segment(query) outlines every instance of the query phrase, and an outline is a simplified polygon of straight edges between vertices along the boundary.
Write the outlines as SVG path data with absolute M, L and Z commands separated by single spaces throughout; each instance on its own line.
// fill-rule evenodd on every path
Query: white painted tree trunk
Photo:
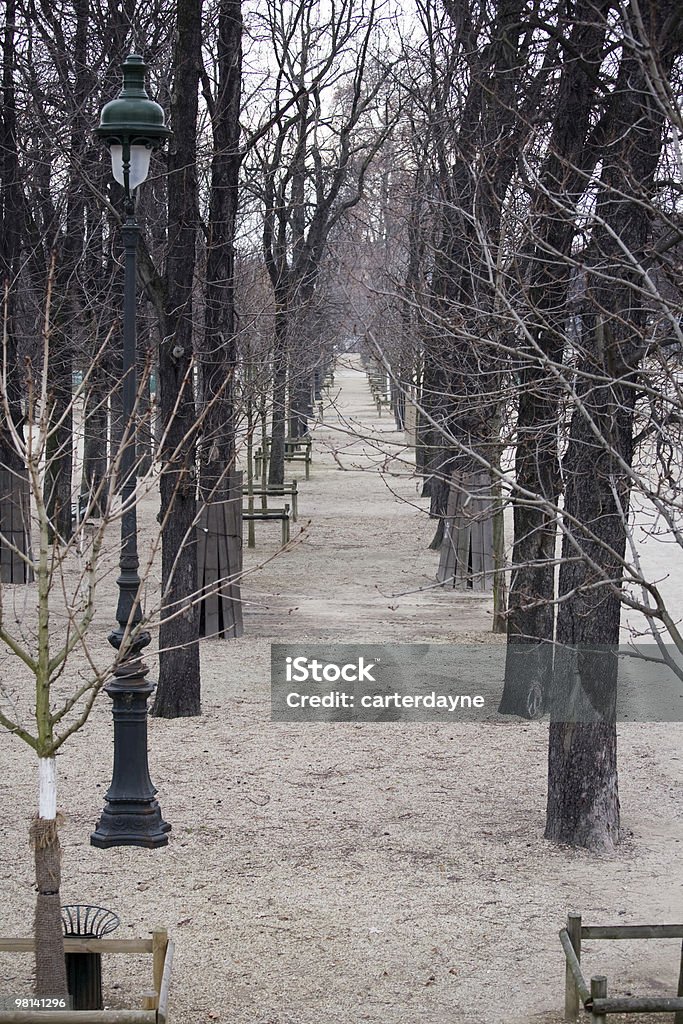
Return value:
M 56 812 L 57 785 L 56 780 L 56 760 L 53 756 L 39 759 L 39 787 L 38 816 L 43 819 L 56 819 Z
M 36 876 L 35 947 L 35 995 L 40 996 L 66 996 L 68 987 L 65 967 L 64 944 L 60 905 L 60 845 L 58 833 L 56 768 L 55 757 L 39 758 L 38 814 L 31 824 L 31 840 L 33 845 Z

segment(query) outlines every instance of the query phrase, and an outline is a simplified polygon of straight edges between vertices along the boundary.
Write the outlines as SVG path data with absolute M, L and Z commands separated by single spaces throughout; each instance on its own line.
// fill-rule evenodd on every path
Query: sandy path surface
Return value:
M 258 576 L 247 595 L 246 616 L 250 628 L 263 637 L 349 641 L 372 639 L 394 640 L 429 639 L 444 641 L 465 631 L 486 629 L 491 615 L 491 599 L 468 595 L 455 602 L 452 593 L 434 585 L 438 553 L 426 550 L 435 528 L 425 512 L 429 502 L 418 497 L 421 484 L 413 475 L 414 460 L 387 411 L 378 418 L 365 377 L 355 361 L 337 371 L 325 422 L 314 427 L 315 466 L 310 480 L 304 482 L 301 464 L 291 474 L 300 477 L 302 539 L 287 556 L 277 560 L 264 576 L 272 589 L 261 590 Z M 259 549 L 277 542 L 278 525 L 257 526 Z
M 150 764 L 164 814 L 173 826 L 170 846 L 154 853 L 133 848 L 99 851 L 87 845 L 111 772 L 111 717 L 107 697 L 100 698 L 89 723 L 59 758 L 60 805 L 65 812 L 62 902 L 98 902 L 121 915 L 120 937 L 143 935 L 156 924 L 167 925 L 177 944 L 170 1019 L 178 1024 L 220 1020 L 230 1024 L 547 1024 L 560 1020 L 564 971 L 557 933 L 569 910 L 581 910 L 588 923 L 681 921 L 681 726 L 631 725 L 620 730 L 620 755 L 624 843 L 617 855 L 606 859 L 551 847 L 543 839 L 546 725 L 284 725 L 270 723 L 269 654 L 272 640 L 490 641 L 491 601 L 432 588 L 437 554 L 426 549 L 433 530 L 388 415 L 377 419 L 364 375 L 351 366 L 336 373 L 335 404 L 315 428 L 313 477 L 301 484 L 299 541 L 277 558 L 278 524 L 257 524 L 257 549 L 245 552 L 245 636 L 236 642 L 207 641 L 202 645 L 203 715 L 193 720 L 150 721 Z M 18 741 L 0 738 L 0 934 L 27 934 L 33 910 L 32 866 L 26 838 L 36 785 L 34 760 Z M 613 992 L 675 992 L 678 943 L 587 943 L 586 973 L 607 973 Z M 131 1005 L 152 980 L 148 963 L 113 956 L 104 962 L 107 1005 Z M 28 992 L 30 958 L 0 956 L 0 993 Z M 115 602 L 112 579 L 103 590 L 99 621 L 105 636 Z M 150 498 L 142 510 L 149 524 L 156 510 Z

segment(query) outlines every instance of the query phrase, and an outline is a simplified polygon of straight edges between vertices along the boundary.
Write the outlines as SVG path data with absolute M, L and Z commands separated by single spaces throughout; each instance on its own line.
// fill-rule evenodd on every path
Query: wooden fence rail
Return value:
M 138 939 L 105 939 L 69 937 L 64 939 L 64 948 L 66 952 L 111 953 L 140 954 L 153 952 L 153 939 L 146 940 Z M 34 937 L 26 938 L 0 938 L 0 952 L 33 952 L 35 945 Z
M 174 947 L 173 941 L 168 939 L 166 929 L 155 929 L 150 939 L 107 939 L 68 937 L 64 939 L 65 952 L 144 954 L 151 954 L 154 985 L 154 991 L 142 996 L 144 1009 L 66 1010 L 0 1010 L 0 1024 L 87 1024 L 166 1024 L 168 1017 L 168 1000 L 171 977 Z M 36 941 L 31 937 L 0 938 L 0 953 L 29 953 L 34 951 Z
M 157 1024 L 157 1010 L 151 1010 L 45 1010 L 16 1010 L 14 1011 L 0 1011 L 0 1021 L 4 1024 L 68 1024 Z
M 565 979 L 565 1020 L 577 1021 L 581 1002 L 590 1015 L 590 1020 L 596 1024 L 606 1024 L 606 1016 L 611 1013 L 631 1014 L 646 1013 L 675 1013 L 675 1024 L 683 1024 L 683 942 L 681 949 L 677 996 L 607 997 L 607 978 L 603 976 L 593 976 L 589 986 L 581 970 L 582 939 L 610 940 L 664 938 L 683 938 L 683 924 L 653 925 L 582 926 L 580 914 L 568 914 L 567 925 L 558 933 L 565 955 L 566 968 Z

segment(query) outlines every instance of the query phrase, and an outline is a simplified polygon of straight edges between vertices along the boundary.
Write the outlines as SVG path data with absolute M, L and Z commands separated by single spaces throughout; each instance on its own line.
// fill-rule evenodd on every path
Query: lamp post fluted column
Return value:
M 140 581 L 138 573 L 139 565 L 137 546 L 137 512 L 135 493 L 137 480 L 135 411 L 136 391 L 136 252 L 140 233 L 131 201 L 122 231 L 124 249 L 123 377 L 122 390 L 123 439 L 119 463 L 119 491 L 122 503 L 120 576 L 118 580 L 119 596 L 116 618 L 119 626 L 109 637 L 109 641 L 116 649 L 120 649 L 125 637 L 127 627 L 137 628 L 141 621 L 141 611 L 138 596 Z M 140 649 L 149 643 L 149 634 L 144 634 L 145 642 L 136 646 Z
M 112 782 L 106 794 L 104 811 L 89 841 L 98 848 L 127 845 L 155 848 L 167 845 L 170 825 L 163 820 L 148 768 L 147 703 L 155 685 L 147 679 L 148 670 L 141 653 L 150 642 L 150 634 L 140 626 L 142 622 L 137 534 L 136 486 L 137 481 L 136 428 L 136 255 L 140 233 L 131 192 L 145 178 L 149 162 L 149 152 L 171 133 L 164 127 L 163 110 L 149 99 L 144 88 L 144 63 L 139 55 L 130 55 L 123 66 L 124 84 L 120 97 L 104 107 L 97 132 L 110 147 L 115 178 L 123 184 L 126 195 L 126 218 L 122 230 L 124 249 L 123 371 L 122 392 L 123 438 L 118 460 L 119 493 L 121 500 L 121 539 L 119 589 L 116 617 L 118 625 L 109 636 L 109 641 L 119 653 L 112 680 L 103 688 L 113 702 L 114 754 Z

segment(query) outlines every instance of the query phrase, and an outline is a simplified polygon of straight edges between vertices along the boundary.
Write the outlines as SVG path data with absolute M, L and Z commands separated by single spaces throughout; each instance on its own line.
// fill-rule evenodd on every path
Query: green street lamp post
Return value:
M 146 678 L 148 670 L 142 659 L 142 650 L 150 643 L 150 634 L 140 628 L 142 616 L 139 600 L 139 563 L 137 547 L 135 417 L 136 383 L 136 253 L 140 231 L 135 218 L 134 191 L 147 178 L 152 150 L 160 148 L 171 133 L 165 125 L 163 108 L 148 98 L 144 83 L 146 66 L 141 56 L 131 53 L 123 64 L 123 87 L 118 98 L 104 105 L 95 133 L 110 150 L 113 176 L 124 188 L 126 217 L 122 231 L 124 250 L 123 362 L 122 407 L 124 434 L 119 467 L 122 509 L 119 595 L 116 616 L 118 627 L 109 636 L 109 642 L 121 653 L 112 681 L 103 688 L 113 702 L 114 738 L 114 760 L 112 780 L 100 820 L 90 839 L 92 845 L 102 848 L 127 845 L 154 848 L 167 845 L 170 826 L 163 820 L 149 773 L 147 742 L 147 701 L 155 686 Z

